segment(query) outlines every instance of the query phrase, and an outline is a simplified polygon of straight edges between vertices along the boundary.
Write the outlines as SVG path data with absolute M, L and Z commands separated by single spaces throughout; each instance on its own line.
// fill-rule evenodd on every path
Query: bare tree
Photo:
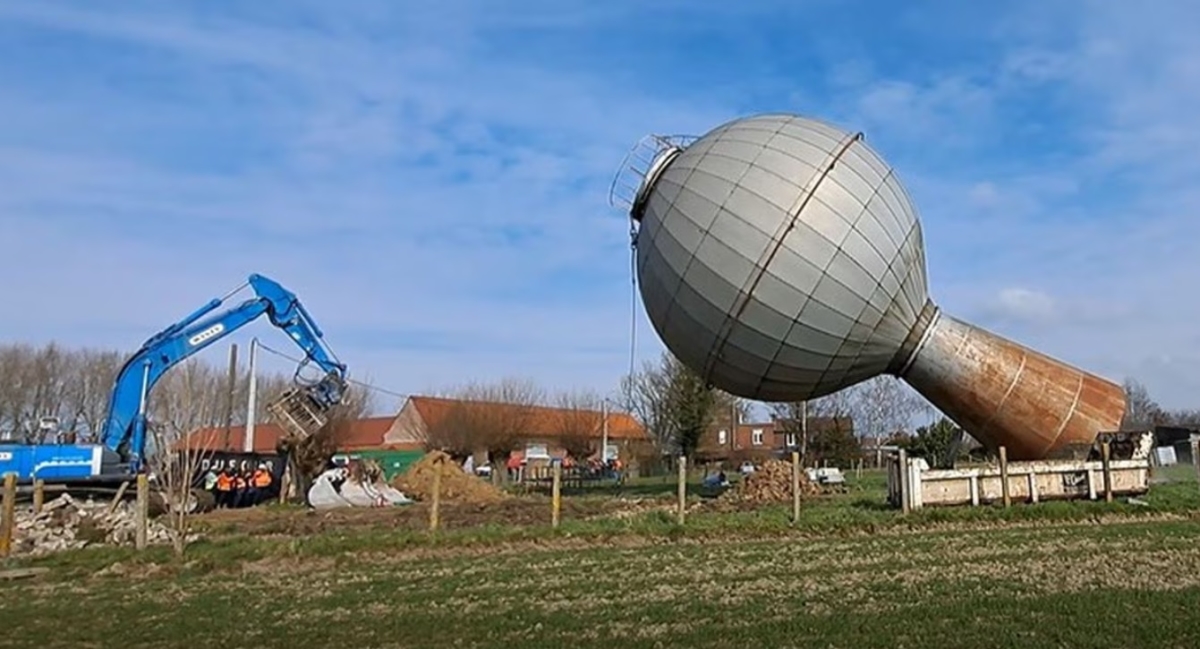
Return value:
M 214 426 L 222 422 L 226 406 L 225 375 L 214 366 L 193 357 L 174 367 L 160 378 L 148 396 L 148 410 L 150 417 L 164 427 L 168 435 L 182 436 L 201 428 Z
M 854 386 L 810 401 L 807 408 L 810 416 L 814 417 L 837 418 L 854 417 Z
M 29 405 L 31 418 L 50 417 L 58 417 L 62 410 L 65 378 L 69 371 L 69 357 L 58 345 L 52 342 L 38 350 L 32 361 L 32 365 L 27 368 L 32 384 L 32 400 Z
M 642 371 L 624 379 L 624 385 L 631 401 L 631 409 L 651 434 L 661 448 L 692 458 L 704 433 L 732 407 L 745 414 L 746 403 L 709 385 L 699 375 L 665 351 L 657 364 L 646 364 Z
M 72 353 L 72 375 L 66 379 L 65 405 L 70 421 L 68 428 L 75 432 L 83 432 L 98 441 L 109 404 L 110 395 L 113 383 L 123 361 L 120 354 L 114 351 L 82 349 Z
M 10 431 L 22 434 L 30 432 L 38 417 L 47 416 L 58 418 L 68 432 L 85 432 L 94 437 L 100 433 L 108 410 L 113 383 L 127 355 L 113 350 L 82 349 L 70 350 L 51 343 L 41 347 L 19 344 L 0 345 L 0 413 L 0 431 Z M 166 373 L 151 392 L 151 417 L 163 416 L 178 421 L 170 395 L 176 382 L 199 381 L 201 372 L 205 377 L 204 398 L 222 399 L 228 405 L 229 392 L 224 373 L 196 356 Z M 266 403 L 292 385 L 288 377 L 275 374 L 259 374 L 258 421 L 267 421 Z M 246 409 L 238 404 L 246 403 L 250 376 L 243 370 L 239 370 L 234 397 L 234 425 L 245 423 Z M 188 416 L 186 421 L 201 426 L 217 426 L 223 424 L 222 412 L 214 417 L 207 406 Z
M 18 436 L 26 433 L 29 413 L 32 408 L 34 380 L 32 368 L 38 352 L 31 346 L 22 344 L 12 344 L 0 348 L 0 370 L 3 380 L 0 384 L 0 427 L 9 433 Z
M 51 343 L 40 348 L 24 345 L 6 345 L 0 346 L 0 411 L 0 431 L 9 431 L 21 434 L 30 433 L 39 417 L 54 417 L 69 431 L 76 431 L 82 423 L 93 435 L 100 425 L 119 362 L 117 353 L 88 350 L 67 350 Z
M 1181 410 L 1171 411 L 1167 413 L 1167 419 L 1171 425 L 1193 428 L 1200 427 L 1200 410 L 1193 409 L 1189 410 Z
M 498 464 L 505 462 L 524 437 L 531 433 L 535 423 L 536 407 L 543 399 L 543 392 L 533 381 L 509 378 L 492 385 L 476 385 L 468 389 L 463 396 L 466 400 L 474 402 L 474 419 L 478 424 L 482 424 L 483 438 L 490 462 Z M 479 404 L 487 402 L 505 404 L 502 408 L 480 409 Z M 507 474 L 503 471 L 494 471 L 492 475 L 501 478 Z
M 1121 430 L 1146 430 L 1155 426 L 1169 424 L 1171 416 L 1152 398 L 1144 384 L 1132 378 L 1127 378 L 1123 383 L 1126 399 L 1126 410 L 1120 426 Z
M 508 377 L 495 383 L 471 383 L 451 391 L 453 403 L 442 418 L 429 424 L 429 445 L 449 452 L 456 451 L 464 457 L 478 450 L 486 451 L 492 464 L 503 464 L 520 442 L 532 432 L 536 424 L 537 406 L 543 402 L 543 391 L 532 381 Z M 503 479 L 504 471 L 493 471 L 496 480 Z
M 797 449 L 802 463 L 806 463 L 809 445 L 809 422 L 814 418 L 807 401 L 799 401 L 796 402 L 771 403 L 771 410 L 779 428 L 791 439 L 797 440 Z
M 848 393 L 850 408 L 853 413 L 856 428 L 862 435 L 876 439 L 884 439 L 897 432 L 912 427 L 914 417 L 929 411 L 929 406 L 918 394 L 898 379 L 889 375 L 880 375 L 850 388 Z
M 848 434 L 853 440 L 855 403 L 857 399 L 857 385 L 810 400 L 778 403 L 772 404 L 771 409 L 778 425 L 790 438 L 795 439 L 803 463 L 808 464 L 810 460 L 836 459 L 843 460 L 848 456 L 844 439 Z
M 482 448 L 482 442 L 479 431 L 471 423 L 465 408 L 454 406 L 441 418 L 427 422 L 426 441 L 427 450 L 438 450 L 446 453 L 459 462 L 464 460 Z
M 673 446 L 675 431 L 673 404 L 670 398 L 672 375 L 666 369 L 672 359 L 665 352 L 658 363 L 645 361 L 641 370 L 623 379 L 623 387 L 629 398 L 628 408 L 640 421 L 660 449 L 668 449 Z
M 191 515 L 197 505 L 196 476 L 205 459 L 211 455 L 216 445 L 209 439 L 202 439 L 192 434 L 200 429 L 209 427 L 222 417 L 226 404 L 221 391 L 224 376 L 212 366 L 191 358 L 173 369 L 158 381 L 149 399 L 153 448 L 147 459 L 157 487 L 165 498 L 173 549 L 178 556 L 184 554 L 191 532 Z
M 593 391 L 571 391 L 560 393 L 557 398 L 556 425 L 558 431 L 560 444 L 571 457 L 578 459 L 585 459 L 591 456 L 598 446 L 595 440 L 602 435 L 603 421 L 603 398 Z

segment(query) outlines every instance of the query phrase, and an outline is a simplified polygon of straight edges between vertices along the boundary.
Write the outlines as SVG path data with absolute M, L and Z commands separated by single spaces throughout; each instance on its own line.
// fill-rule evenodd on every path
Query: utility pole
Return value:
M 729 414 L 730 418 L 730 430 L 729 437 L 731 450 L 737 450 L 736 442 L 738 429 L 740 423 L 738 413 L 737 403 L 736 399 L 732 399 L 730 403 L 730 410 Z
M 600 456 L 602 463 L 607 463 L 608 459 L 608 399 L 606 398 L 602 400 L 602 446 Z
M 249 385 L 246 424 L 243 447 L 243 452 L 252 453 L 254 449 L 254 441 L 256 418 L 256 401 L 257 379 L 256 370 L 257 338 L 253 338 L 250 343 L 249 362 Z
M 237 370 L 237 343 L 231 344 L 230 350 L 226 405 L 225 414 L 225 438 L 224 449 L 229 450 L 231 443 L 231 437 L 233 413 L 233 405 L 236 388 Z
M 801 401 L 801 440 L 800 457 L 802 462 L 807 463 L 808 427 L 807 400 Z

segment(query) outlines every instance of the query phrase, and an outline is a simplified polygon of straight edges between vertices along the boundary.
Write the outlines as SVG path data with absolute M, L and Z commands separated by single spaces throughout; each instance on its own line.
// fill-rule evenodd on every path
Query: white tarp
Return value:
M 385 507 L 412 503 L 414 501 L 385 483 L 360 483 L 352 478 L 348 469 L 341 467 L 325 471 L 314 482 L 308 493 L 308 504 L 316 509 L 328 509 L 352 507 Z

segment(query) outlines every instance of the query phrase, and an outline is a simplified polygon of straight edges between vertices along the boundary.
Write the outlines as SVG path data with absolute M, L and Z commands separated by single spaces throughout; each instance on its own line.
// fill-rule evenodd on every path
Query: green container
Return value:
M 424 451 L 416 450 L 365 450 L 349 453 L 349 455 L 372 460 L 379 464 L 383 470 L 386 481 L 390 481 L 396 476 L 405 472 L 407 468 L 425 455 Z

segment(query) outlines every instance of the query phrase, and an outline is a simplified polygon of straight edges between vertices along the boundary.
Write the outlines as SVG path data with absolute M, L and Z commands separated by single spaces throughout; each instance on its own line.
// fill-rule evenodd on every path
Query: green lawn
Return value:
M 696 510 L 680 528 L 666 508 L 620 517 L 565 521 L 562 529 L 498 524 L 445 530 L 436 535 L 403 527 L 386 510 L 361 513 L 354 525 L 291 536 L 280 526 L 262 526 L 257 533 L 211 525 L 210 540 L 194 545 L 181 561 L 159 548 L 139 554 L 127 549 L 101 548 L 12 564 L 46 566 L 51 572 L 32 579 L 0 583 L 1 646 L 10 647 L 163 647 L 228 646 L 479 647 L 1195 647 L 1200 645 L 1200 485 L 1181 471 L 1171 483 L 1156 485 L 1143 504 L 1049 503 L 1003 507 L 931 509 L 905 516 L 880 506 L 881 475 L 870 473 L 843 495 L 806 501 L 800 524 L 792 525 L 785 505 L 744 512 Z
M 702 542 L 622 543 L 607 547 L 559 543 L 495 545 L 486 552 L 454 547 L 441 551 L 361 551 L 302 556 L 241 557 L 200 552 L 191 564 L 125 562 L 82 575 L 67 564 L 36 583 L 4 585 L 5 647 L 192 647 L 202 640 L 205 644 L 277 647 L 317 646 L 335 642 L 358 647 L 609 647 L 681 647 L 804 646 L 866 647 L 943 646 L 970 647 L 1200 647 L 1200 551 L 1195 544 L 1200 521 L 1165 522 L 1123 522 L 1105 526 L 1076 524 L 961 533 L 940 531 L 802 539 L 705 538 Z

